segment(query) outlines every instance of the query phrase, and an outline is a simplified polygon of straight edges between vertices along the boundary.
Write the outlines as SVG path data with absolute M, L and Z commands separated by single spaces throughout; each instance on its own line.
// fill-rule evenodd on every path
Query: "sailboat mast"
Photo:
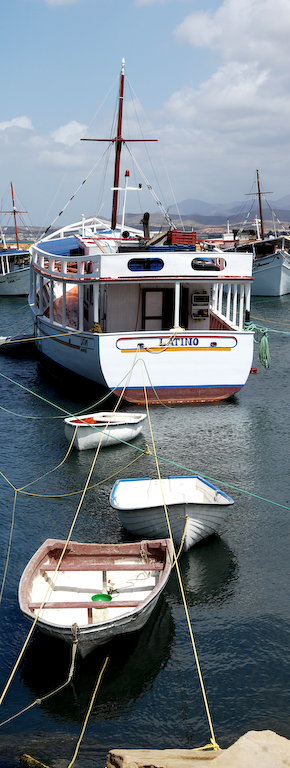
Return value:
M 14 219 L 15 229 L 16 239 L 17 249 L 19 249 L 19 243 L 18 234 L 17 223 L 16 210 L 14 196 L 13 184 L 11 181 L 11 187 L 12 203 Z
M 112 212 L 111 225 L 113 231 L 116 227 L 117 217 L 118 193 L 119 180 L 120 164 L 121 150 L 123 141 L 122 136 L 122 124 L 123 108 L 124 86 L 124 67 L 125 61 L 123 58 L 120 76 L 119 98 L 118 109 L 118 116 L 117 133 L 115 141 L 116 143 L 115 160 L 114 185 L 112 208 Z
M 262 207 L 261 194 L 260 187 L 259 172 L 258 170 L 256 171 L 257 175 L 257 187 L 258 191 L 259 207 L 260 216 L 261 226 L 261 239 L 264 240 L 264 231 L 263 218 Z

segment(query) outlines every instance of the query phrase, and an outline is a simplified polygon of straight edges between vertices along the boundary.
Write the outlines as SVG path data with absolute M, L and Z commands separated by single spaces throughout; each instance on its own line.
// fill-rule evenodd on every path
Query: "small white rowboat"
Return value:
M 176 544 L 180 546 L 185 531 L 183 547 L 185 551 L 202 539 L 219 532 L 225 521 L 229 505 L 234 504 L 233 499 L 208 482 L 197 475 L 188 477 L 170 477 L 160 480 L 147 478 L 118 480 L 111 491 L 110 502 L 112 507 L 118 511 L 119 518 L 124 527 L 132 534 L 137 537 L 165 537 L 169 535 L 164 506 L 164 500 L 168 511 L 170 524 L 173 538 Z
M 36 624 L 45 633 L 72 645 L 75 630 L 78 638 L 78 650 L 83 658 L 96 647 L 104 644 L 118 635 L 133 632 L 142 628 L 152 612 L 169 578 L 173 556 L 172 545 L 169 539 L 116 544 L 101 544 L 70 542 L 56 574 L 55 570 L 66 542 L 48 538 L 34 555 L 23 572 L 19 586 L 19 605 L 24 615 L 33 622 L 44 599 L 44 604 Z
M 142 422 L 146 418 L 146 414 L 137 413 L 105 412 L 71 417 L 64 420 L 66 438 L 70 443 L 75 432 L 74 443 L 74 447 L 80 450 L 95 448 L 101 443 L 102 447 L 110 445 L 118 445 L 118 440 L 130 441 L 136 438 L 142 429 Z

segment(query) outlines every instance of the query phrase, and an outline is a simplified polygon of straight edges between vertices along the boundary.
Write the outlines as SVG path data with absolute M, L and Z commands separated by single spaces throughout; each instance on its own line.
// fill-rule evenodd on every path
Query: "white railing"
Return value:
M 213 285 L 211 306 L 216 315 L 239 331 L 243 330 L 244 324 L 244 315 L 245 311 L 250 312 L 250 305 L 251 285 L 248 283 L 216 283 Z

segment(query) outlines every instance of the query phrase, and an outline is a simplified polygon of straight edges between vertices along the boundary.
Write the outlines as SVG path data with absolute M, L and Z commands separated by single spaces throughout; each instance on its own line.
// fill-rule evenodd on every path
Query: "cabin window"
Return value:
M 149 271 L 147 272 L 154 271 L 159 271 L 164 268 L 164 263 L 162 259 L 156 258 L 133 258 L 128 263 L 128 269 L 131 271 L 136 271 L 140 272 Z
M 72 249 L 70 249 L 69 254 L 71 257 L 82 256 L 84 255 L 84 248 L 79 246 L 79 247 Z
M 199 271 L 207 270 L 214 271 L 220 271 L 221 267 L 213 258 L 200 256 L 193 259 L 191 263 L 192 269 Z
M 50 261 L 49 263 L 49 258 L 45 257 L 43 259 L 43 268 L 48 270 L 49 269 Z
M 55 260 L 54 263 L 53 271 L 60 272 L 61 272 L 61 261 L 59 260 Z
M 142 294 L 142 329 L 149 331 L 167 330 L 173 326 L 174 316 L 174 289 L 169 288 L 167 289 L 143 289 Z

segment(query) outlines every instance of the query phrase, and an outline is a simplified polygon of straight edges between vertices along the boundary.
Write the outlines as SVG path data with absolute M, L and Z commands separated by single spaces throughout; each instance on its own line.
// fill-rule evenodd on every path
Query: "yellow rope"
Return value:
M 58 338 L 64 336 L 75 335 L 79 335 L 80 331 L 79 330 L 73 331 L 75 330 L 71 330 L 71 331 L 49 335 L 49 338 Z M 22 339 L 22 342 L 25 343 L 31 341 L 36 341 L 44 339 L 47 339 L 47 335 L 39 336 L 41 335 L 37 336 L 32 336 L 26 339 Z M 19 340 L 15 339 L 9 339 L 3 342 L 2 342 L 1 346 L 5 346 L 5 344 L 10 344 L 8 345 L 15 343 L 19 344 Z
M 262 322 L 266 322 L 268 324 L 269 322 L 272 323 L 285 325 L 289 326 L 290 323 L 288 322 L 277 321 L 276 319 L 272 320 L 268 318 L 267 319 L 252 315 L 252 313 L 251 312 L 251 317 Z
M 189 516 L 186 515 L 186 519 L 183 533 L 179 550 L 176 556 L 176 560 L 178 560 L 180 555 L 181 554 L 185 538 L 188 524 Z M 175 562 L 174 561 L 173 567 L 175 566 Z
M 179 566 L 177 559 L 169 518 L 167 506 L 165 500 L 158 459 L 156 453 L 155 444 L 148 403 L 147 392 L 143 374 L 143 369 L 141 364 L 145 400 L 148 420 L 156 466 L 163 502 L 164 509 L 170 537 L 173 548 L 174 556 L 174 565 L 175 565 L 182 597 L 190 636 L 195 659 L 200 683 L 211 735 L 211 745 L 214 750 L 219 750 L 220 748 L 216 741 L 211 717 L 200 666 L 189 614 Z
M 74 763 L 77 756 L 78 752 L 84 733 L 87 724 L 94 702 L 100 684 L 107 665 L 109 661 L 109 656 L 107 656 L 104 662 L 98 677 L 96 683 L 91 699 L 85 719 L 83 725 L 80 736 L 78 740 L 74 754 L 72 759 L 68 766 L 70 768 Z
M 21 490 L 18 491 L 3 473 L 0 470 L 0 474 L 14 490 L 22 494 L 30 497 L 41 498 L 49 498 L 53 499 L 69 497 L 82 493 L 82 489 L 72 492 L 64 494 L 39 494 Z M 148 452 L 145 448 L 145 450 L 141 452 L 130 462 L 126 465 L 109 476 L 91 485 L 89 485 L 87 490 L 91 490 L 104 483 L 111 479 L 129 467 L 139 459 L 143 456 L 148 454 Z
M 106 430 L 108 428 L 110 421 L 109 421 L 102 433 L 100 442 L 97 448 L 79 503 L 71 525 L 68 536 L 59 559 L 47 590 L 30 629 L 10 675 L 0 698 L 0 705 L 1 705 L 12 680 L 15 674 L 36 624 L 42 609 L 60 566 L 68 546 L 76 522 L 90 481 L 95 465 L 101 447 L 101 443 Z M 135 358 L 128 376 L 127 381 L 125 384 L 112 414 L 116 411 L 121 400 L 131 374 L 135 362 Z
M 25 489 L 42 479 L 48 475 L 54 472 L 58 469 L 64 464 L 70 453 L 72 449 L 74 440 L 76 434 L 77 428 L 77 426 L 76 426 L 70 443 L 64 458 L 62 460 L 57 466 L 49 470 L 45 473 L 29 483 L 28 483 L 20 488 L 17 489 L 19 493 L 23 493 Z
M 11 547 L 15 516 L 15 512 L 17 496 L 17 493 L 24 493 L 23 489 L 28 487 L 39 480 L 46 476 L 60 467 L 65 461 L 71 451 L 77 427 L 76 425 L 72 439 L 66 454 L 64 458 L 60 464 L 56 467 L 43 475 L 36 480 L 32 481 L 25 486 L 19 489 L 14 488 L 14 499 L 12 517 L 10 532 L 8 547 L 5 566 L 2 583 L 0 594 L 0 604 L 1 604 L 5 582 L 7 573 L 10 555 Z M 3 473 L 0 473 L 4 478 Z M 5 478 L 8 482 L 7 478 Z
M 15 516 L 15 511 L 17 495 L 17 491 L 15 488 L 14 498 L 12 516 L 11 523 L 9 540 L 7 553 L 6 560 L 3 577 L 0 595 L 0 604 L 1 604 L 7 572 L 11 548 L 13 530 L 14 526 Z
M 46 700 L 50 698 L 58 693 L 66 687 L 70 682 L 72 678 L 74 671 L 78 639 L 76 638 L 73 643 L 72 648 L 72 655 L 70 667 L 68 676 L 66 681 L 55 689 L 47 694 L 34 700 L 33 702 L 23 709 L 19 711 L 4 721 L 0 723 L 0 727 L 8 723 L 17 717 L 23 714 L 36 705 L 40 705 Z

